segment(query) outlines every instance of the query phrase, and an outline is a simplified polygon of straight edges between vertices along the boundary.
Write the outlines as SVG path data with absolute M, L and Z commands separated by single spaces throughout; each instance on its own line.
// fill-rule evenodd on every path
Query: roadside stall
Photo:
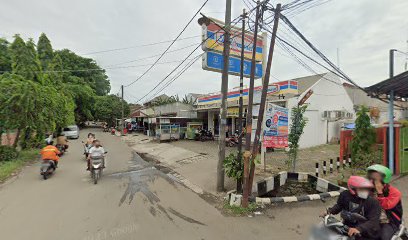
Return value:
M 187 123 L 186 138 L 190 140 L 194 140 L 196 136 L 196 133 L 197 129 L 203 129 L 203 123 L 197 122 L 189 122 Z
M 175 140 L 179 140 L 180 138 L 180 124 L 172 123 L 170 123 L 170 119 L 166 118 L 159 118 L 159 122 L 157 126 L 155 139 L 159 141 L 159 142 L 164 141 Z

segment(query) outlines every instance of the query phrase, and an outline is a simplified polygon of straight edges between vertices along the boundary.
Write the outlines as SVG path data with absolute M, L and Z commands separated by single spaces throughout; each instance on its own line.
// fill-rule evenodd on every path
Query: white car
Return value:
M 66 127 L 65 127 L 62 132 L 67 138 L 76 139 L 80 138 L 79 137 L 79 127 L 76 125 L 71 125 Z

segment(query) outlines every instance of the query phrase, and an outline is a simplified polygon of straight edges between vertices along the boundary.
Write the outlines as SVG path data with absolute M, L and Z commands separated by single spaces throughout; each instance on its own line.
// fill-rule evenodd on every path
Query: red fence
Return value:
M 353 131 L 354 130 L 342 130 L 340 133 L 340 151 L 339 156 L 341 160 L 343 157 L 343 156 L 351 154 L 351 141 L 353 137 L 352 135 Z M 384 128 L 376 128 L 376 143 L 377 145 L 381 145 L 384 144 L 385 139 L 384 136 L 385 133 Z

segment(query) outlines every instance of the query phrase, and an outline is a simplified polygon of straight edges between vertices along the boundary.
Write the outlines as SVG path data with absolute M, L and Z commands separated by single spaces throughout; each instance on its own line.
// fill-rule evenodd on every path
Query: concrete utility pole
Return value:
M 224 60 L 223 67 L 221 89 L 221 101 L 219 129 L 219 148 L 217 170 L 217 191 L 222 192 L 224 189 L 224 169 L 223 165 L 225 157 L 226 120 L 227 114 L 227 105 L 228 83 L 229 62 L 230 42 L 231 16 L 231 0 L 226 0 L 225 24 L 224 43 L 223 56 Z
M 247 208 L 248 204 L 249 190 L 248 186 L 249 182 L 249 160 L 251 145 L 252 120 L 253 97 L 254 85 L 256 58 L 256 46 L 258 38 L 258 28 L 259 22 L 261 2 L 258 0 L 256 10 L 255 25 L 254 34 L 253 47 L 251 63 L 250 82 L 250 86 L 248 92 L 248 104 L 246 122 L 246 138 L 245 153 L 244 162 L 243 185 L 243 193 L 242 206 Z
M 263 81 L 263 86 L 262 90 L 260 107 L 259 112 L 256 131 L 255 135 L 254 142 L 252 149 L 252 157 L 251 155 L 252 163 L 251 165 L 248 185 L 249 192 L 251 192 L 254 175 L 255 167 L 255 162 L 254 160 L 258 152 L 259 145 L 260 141 L 260 137 L 264 116 L 268 87 L 270 78 L 270 74 L 272 63 L 275 45 L 277 32 L 279 21 L 281 8 L 281 4 L 277 4 L 275 11 L 274 20 L 273 30 L 271 38 L 267 64 L 266 69 L 265 75 Z
M 242 163 L 242 152 L 243 134 L 242 135 L 243 128 L 243 120 L 242 122 L 243 116 L 243 88 L 244 70 L 244 66 L 245 44 L 245 23 L 246 13 L 245 9 L 243 9 L 242 20 L 242 26 L 241 47 L 241 52 L 240 73 L 240 95 L 239 100 L 238 127 L 239 136 L 238 139 L 238 151 L 239 165 L 239 169 L 241 169 L 243 164 Z M 237 192 L 240 193 L 242 192 L 242 178 L 238 179 L 237 180 Z
M 253 96 L 254 87 L 254 83 L 256 64 L 256 45 L 258 38 L 258 27 L 259 23 L 260 11 L 261 4 L 259 0 L 257 1 L 256 14 L 255 23 L 254 36 L 252 54 L 251 65 L 250 80 L 250 84 L 248 92 L 248 106 L 247 110 L 246 127 L 246 144 L 245 149 L 246 151 L 250 151 L 251 143 L 252 121 Z
M 393 173 L 394 171 L 394 120 L 394 92 L 392 89 L 389 94 L 389 107 L 388 111 L 389 115 L 389 139 L 388 144 L 389 142 L 388 149 L 388 166 Z M 389 76 L 390 78 L 394 77 L 394 52 L 398 50 L 395 49 L 391 49 L 389 53 Z
M 124 87 L 125 86 L 121 85 L 121 109 L 122 107 L 121 112 L 121 133 L 123 136 L 124 126 Z

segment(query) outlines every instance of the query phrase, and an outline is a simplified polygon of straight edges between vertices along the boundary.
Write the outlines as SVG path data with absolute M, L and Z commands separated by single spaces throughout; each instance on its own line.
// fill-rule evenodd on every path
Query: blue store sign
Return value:
M 214 52 L 207 51 L 203 56 L 203 69 L 212 71 L 221 72 L 223 68 L 223 58 L 222 54 Z M 230 56 L 229 63 L 229 73 L 233 75 L 240 75 L 240 59 L 235 57 Z M 244 77 L 250 77 L 251 66 L 251 62 L 247 60 L 244 60 Z M 256 63 L 255 72 L 255 78 L 261 78 L 263 73 L 262 64 L 260 63 Z

